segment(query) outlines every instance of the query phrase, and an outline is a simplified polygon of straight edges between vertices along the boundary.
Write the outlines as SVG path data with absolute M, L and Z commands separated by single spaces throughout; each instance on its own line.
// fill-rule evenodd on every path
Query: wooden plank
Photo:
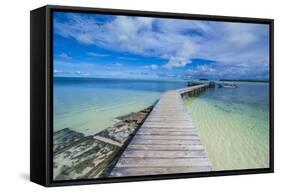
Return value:
M 191 129 L 195 130 L 195 127 L 193 126 L 187 126 L 171 125 L 167 125 L 151 124 L 143 124 L 144 127 L 152 127 L 162 129 L 166 129 L 175 130 L 180 129 L 193 130 Z
M 208 166 L 193 166 L 187 167 L 189 166 L 185 166 L 181 167 L 140 167 L 142 168 L 136 167 L 126 167 L 119 168 L 121 167 L 115 167 L 112 172 L 111 175 L 111 177 L 118 177 L 126 175 L 127 176 L 136 176 L 147 175 L 149 172 L 149 175 L 169 174 L 184 173 L 202 172 L 211 171 L 211 168 Z
M 149 128 L 147 127 L 143 127 L 142 129 L 138 131 L 138 133 L 143 132 L 153 132 L 157 133 L 157 132 L 161 133 L 170 134 L 170 132 L 178 132 L 184 134 L 184 133 L 188 133 L 193 134 L 191 133 L 197 134 L 197 130 L 195 128 L 191 129 L 179 128 L 175 129 L 165 128 L 153 127 Z
M 176 158 L 172 159 L 160 158 L 128 158 L 122 157 L 118 162 L 116 166 L 119 167 L 173 167 L 192 166 L 211 166 L 209 160 L 208 162 L 208 158 Z
M 198 136 L 197 132 L 195 131 L 189 131 L 191 132 L 185 131 L 158 131 L 157 129 L 153 129 L 156 131 L 151 130 L 147 131 L 143 130 L 138 131 L 137 135 L 162 135 L 179 136 L 196 136 L 194 135 Z
M 129 158 L 174 158 L 194 158 L 207 157 L 207 156 L 204 150 L 200 150 L 180 151 L 167 151 L 145 150 L 126 150 L 123 154 L 124 157 Z
M 166 124 L 171 125 L 171 124 L 175 125 L 182 124 L 180 125 L 185 124 L 191 124 L 192 126 L 192 121 L 188 120 L 182 120 L 174 118 L 169 118 L 171 119 L 166 118 L 164 119 L 148 119 L 144 122 L 147 124 Z M 171 123 L 171 121 L 172 120 L 175 122 Z
M 137 137 L 130 142 L 133 144 L 139 144 L 148 145 L 146 144 L 153 145 L 151 144 L 160 145 L 166 145 L 166 144 L 170 145 L 174 144 L 178 145 L 176 144 L 183 145 L 190 145 L 201 144 L 201 143 L 199 139 L 195 140 L 164 140 L 156 139 L 152 139 L 148 140 L 150 139 L 145 140 L 138 137 Z
M 94 138 L 105 143 L 110 143 L 108 144 L 114 145 L 120 147 L 122 146 L 122 143 L 118 142 L 108 138 L 97 135 L 98 136 L 94 136 Z
M 170 117 L 168 117 L 160 118 L 151 116 L 151 117 L 147 119 L 148 120 L 144 122 L 154 123 L 152 122 L 159 123 L 165 123 L 169 122 L 167 123 L 177 124 L 179 123 L 183 125 L 186 124 L 192 123 L 192 121 L 190 120 L 184 119 L 186 120 L 176 118 L 171 116 L 170 114 Z M 174 113 L 173 115 L 178 115 Z
M 164 124 L 148 123 L 143 123 L 143 126 L 146 127 L 152 127 L 157 128 L 155 127 L 161 128 L 176 129 L 180 128 L 189 129 L 194 129 L 194 126 L 189 125 L 171 124 Z
M 131 144 L 125 149 L 130 150 L 160 150 L 167 151 L 184 150 L 188 151 L 193 150 L 204 150 L 204 149 L 203 145 L 199 144 L 200 145 L 148 145 L 141 145 Z
M 191 122 L 192 122 L 192 120 L 184 117 L 172 117 L 170 113 L 169 115 L 159 115 L 155 116 L 157 115 L 152 115 L 147 118 L 147 120 L 156 119 L 154 120 L 159 120 L 163 119 L 164 121 L 164 119 L 168 121 L 168 119 L 174 118 L 172 119 L 175 120 L 185 120 Z M 178 115 L 174 113 L 173 115 Z
M 181 135 L 175 135 L 177 136 L 173 135 L 139 135 L 138 133 L 138 139 L 147 140 L 197 140 L 201 139 L 197 136 L 199 135 L 191 135 L 193 136 L 187 135 L 189 136 L 183 135 L 185 136 Z

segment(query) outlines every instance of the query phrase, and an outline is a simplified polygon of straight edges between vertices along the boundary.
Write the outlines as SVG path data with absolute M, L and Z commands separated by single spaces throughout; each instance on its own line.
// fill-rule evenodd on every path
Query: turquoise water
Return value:
M 187 110 L 190 114 L 197 129 L 202 142 L 205 146 L 210 160 L 213 166 L 214 170 L 225 170 L 259 168 L 264 168 L 269 166 L 269 85 L 266 83 L 239 83 L 237 89 L 229 89 L 221 88 L 209 89 L 198 97 L 188 98 L 184 100 Z M 110 126 L 115 123 L 117 117 L 141 110 L 151 105 L 160 98 L 164 91 L 182 88 L 186 86 L 186 82 L 133 80 L 90 78 L 54 78 L 54 132 L 67 127 L 85 134 L 86 135 L 92 135 Z
M 86 135 L 94 134 L 112 125 L 116 121 L 116 117 L 139 111 L 151 105 L 160 98 L 163 92 L 184 87 L 187 83 L 181 82 L 164 81 L 142 80 L 108 79 L 96 78 L 76 78 L 56 77 L 54 80 L 54 131 L 56 131 L 67 127 L 85 134 Z
M 189 98 L 185 99 L 186 108 L 192 117 L 193 122 L 197 129 L 202 142 L 205 146 L 213 166 L 214 170 L 227 170 L 240 169 L 261 168 L 265 168 L 269 167 L 269 83 L 239 83 L 237 89 L 227 89 L 223 88 L 209 89 L 200 96 L 196 98 Z

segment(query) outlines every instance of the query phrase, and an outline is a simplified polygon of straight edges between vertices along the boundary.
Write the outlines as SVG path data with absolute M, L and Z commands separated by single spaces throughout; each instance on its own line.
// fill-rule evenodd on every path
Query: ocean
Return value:
M 70 128 L 86 135 L 92 135 L 114 124 L 114 123 L 118 117 L 142 110 L 154 104 L 165 91 L 182 88 L 186 86 L 186 82 L 180 81 L 167 81 L 145 80 L 119 79 L 87 78 L 56 77 L 54 80 L 54 132 L 66 128 Z
M 269 166 L 269 83 L 239 83 L 238 88 L 234 89 L 217 88 L 209 89 L 197 97 L 183 99 L 187 110 L 191 116 L 197 129 L 202 142 L 206 149 L 214 170 L 228 170 L 239 169 L 262 168 Z M 114 124 L 118 117 L 139 111 L 150 106 L 156 102 L 165 91 L 182 88 L 186 86 L 187 83 L 183 81 L 165 81 L 124 79 L 92 78 L 54 77 L 54 132 L 65 128 L 69 128 L 87 135 L 92 135 Z

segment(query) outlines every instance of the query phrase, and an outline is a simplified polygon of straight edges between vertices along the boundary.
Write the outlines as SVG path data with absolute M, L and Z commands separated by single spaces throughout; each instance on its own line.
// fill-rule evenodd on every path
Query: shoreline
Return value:
M 57 181 L 60 180 L 85 179 L 96 178 L 102 178 L 108 176 L 124 150 L 138 129 L 152 110 L 156 102 L 153 105 L 137 112 L 133 112 L 123 116 L 117 117 L 120 121 L 115 123 L 111 126 L 93 135 L 86 136 L 82 133 L 67 128 L 54 132 L 53 141 L 53 179 Z

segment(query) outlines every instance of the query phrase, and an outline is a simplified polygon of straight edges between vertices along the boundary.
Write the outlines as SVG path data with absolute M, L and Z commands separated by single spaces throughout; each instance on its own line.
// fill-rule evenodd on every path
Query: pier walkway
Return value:
M 165 174 L 212 171 L 212 167 L 207 155 L 206 151 L 202 145 L 196 129 L 193 125 L 192 120 L 185 108 L 182 97 L 187 94 L 191 96 L 199 93 L 208 88 L 209 84 L 203 84 L 190 87 L 166 92 L 160 99 L 133 138 L 121 156 L 111 173 L 110 176 L 133 176 L 146 175 Z

